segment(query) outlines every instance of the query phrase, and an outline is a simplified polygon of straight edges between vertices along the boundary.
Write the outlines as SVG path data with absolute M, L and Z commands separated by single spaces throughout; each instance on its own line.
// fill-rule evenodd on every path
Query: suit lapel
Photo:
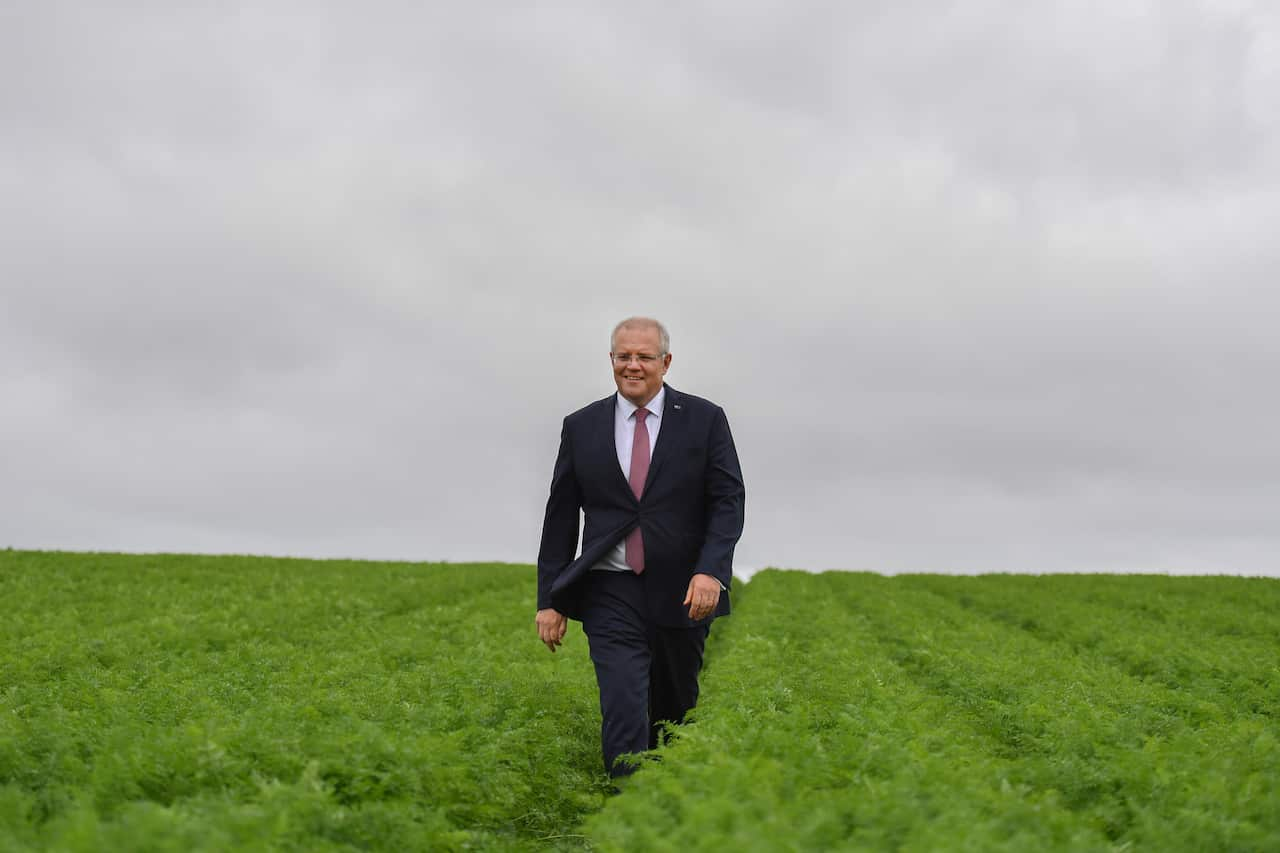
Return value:
M 617 405 L 617 395 L 615 394 L 601 401 L 595 433 L 600 439 L 596 452 L 602 465 L 612 473 L 607 475 L 614 489 L 619 489 L 634 501 L 634 495 L 619 463 L 615 438 L 615 424 Z
M 682 446 L 686 424 L 685 411 L 682 396 L 667 384 L 661 425 L 651 458 L 650 466 L 641 498 L 649 492 L 659 473 L 663 464 L 673 454 L 673 448 Z

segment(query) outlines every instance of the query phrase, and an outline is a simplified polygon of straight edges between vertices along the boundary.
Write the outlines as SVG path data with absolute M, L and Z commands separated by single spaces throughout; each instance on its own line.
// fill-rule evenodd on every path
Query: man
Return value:
M 711 619 L 728 614 L 733 552 L 743 528 L 745 490 L 735 447 L 723 409 L 706 400 L 676 391 L 663 381 L 672 360 L 667 331 L 656 319 L 633 317 L 619 323 L 612 333 L 610 353 L 617 393 L 566 416 L 547 503 L 538 562 L 537 628 L 541 639 L 553 653 L 563 640 L 569 618 L 581 620 L 597 676 L 602 716 L 602 746 L 606 770 L 614 777 L 631 773 L 635 767 L 616 763 L 617 756 L 656 747 L 662 721 L 680 722 L 697 701 L 699 673 Z M 580 509 L 584 515 L 582 553 L 576 557 Z

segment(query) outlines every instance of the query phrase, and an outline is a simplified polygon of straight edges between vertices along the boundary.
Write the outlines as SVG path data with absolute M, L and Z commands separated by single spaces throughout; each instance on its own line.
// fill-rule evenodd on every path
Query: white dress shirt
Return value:
M 635 413 L 639 407 L 628 400 L 619 392 L 616 397 L 614 433 L 617 457 L 625 479 L 630 482 L 631 458 L 633 449 L 636 422 Z M 665 401 L 665 386 L 645 407 L 649 413 L 644 422 L 649 435 L 649 451 L 651 459 L 661 427 Z M 625 562 L 625 537 L 591 569 L 595 570 L 629 572 L 633 570 Z

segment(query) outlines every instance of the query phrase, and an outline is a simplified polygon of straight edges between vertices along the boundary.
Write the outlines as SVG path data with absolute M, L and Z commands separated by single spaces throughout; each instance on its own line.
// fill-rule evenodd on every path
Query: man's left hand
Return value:
M 692 576 L 683 605 L 689 606 L 689 617 L 694 620 L 701 620 L 713 613 L 716 608 L 721 592 L 721 587 L 718 580 L 708 574 L 700 573 Z

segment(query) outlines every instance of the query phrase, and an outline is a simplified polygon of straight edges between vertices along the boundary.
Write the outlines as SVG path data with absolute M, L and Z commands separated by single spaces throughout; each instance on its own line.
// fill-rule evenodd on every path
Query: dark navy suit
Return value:
M 616 755 L 654 747 L 659 720 L 679 721 L 696 702 L 703 646 L 711 619 L 728 613 L 734 548 L 743 530 L 745 490 L 737 453 L 724 411 L 712 402 L 666 387 L 662 420 L 642 494 L 637 500 L 621 470 L 615 446 L 615 394 L 565 417 L 546 510 L 538 562 L 538 609 L 552 608 L 584 624 L 600 689 L 605 766 L 615 774 L 626 771 L 612 766 Z M 640 575 L 589 570 L 639 524 L 644 544 L 644 572 Z M 691 620 L 683 600 L 694 573 L 705 573 L 717 579 L 724 588 L 715 612 L 701 621 Z M 580 510 L 584 517 L 581 555 L 576 557 Z

